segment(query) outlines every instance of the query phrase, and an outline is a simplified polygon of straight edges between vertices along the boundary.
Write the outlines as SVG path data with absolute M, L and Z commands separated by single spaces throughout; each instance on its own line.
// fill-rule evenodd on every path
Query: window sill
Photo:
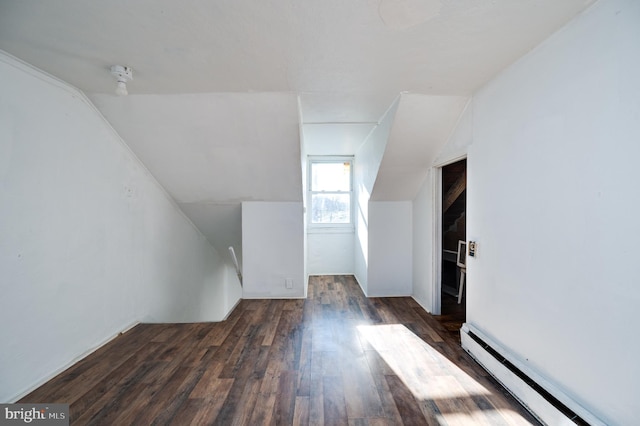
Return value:
M 345 234 L 349 233 L 352 234 L 355 232 L 353 224 L 346 226 L 335 226 L 307 227 L 307 234 Z

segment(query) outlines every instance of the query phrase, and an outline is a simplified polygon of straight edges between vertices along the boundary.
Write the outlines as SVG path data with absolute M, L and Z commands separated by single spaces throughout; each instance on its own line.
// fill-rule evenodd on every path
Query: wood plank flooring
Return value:
M 537 423 L 461 349 L 455 338 L 436 318 L 429 315 L 411 298 L 365 298 L 352 276 L 311 277 L 307 300 L 243 300 L 226 321 L 218 323 L 172 324 L 140 324 L 26 396 L 20 402 L 70 403 L 71 424 L 86 425 L 207 425 L 453 425 L 458 424 L 513 425 Z
M 466 319 L 466 300 L 463 299 L 461 304 L 457 304 L 457 297 L 443 292 L 441 294 L 441 315 L 434 317 L 449 333 L 449 337 L 454 341 L 460 343 L 461 339 L 459 330 Z

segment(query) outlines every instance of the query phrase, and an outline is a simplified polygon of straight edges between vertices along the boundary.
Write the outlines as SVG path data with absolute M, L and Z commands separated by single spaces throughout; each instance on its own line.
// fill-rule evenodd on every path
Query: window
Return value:
M 352 158 L 334 158 L 328 159 L 309 159 L 309 200 L 311 207 L 309 222 L 310 226 L 350 226 L 352 222 Z

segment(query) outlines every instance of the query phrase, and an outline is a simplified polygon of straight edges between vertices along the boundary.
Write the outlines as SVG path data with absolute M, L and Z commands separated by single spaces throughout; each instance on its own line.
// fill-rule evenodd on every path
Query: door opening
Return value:
M 466 205 L 467 161 L 464 159 L 442 167 L 441 188 L 441 215 L 440 219 L 441 229 L 441 263 L 440 267 L 441 275 L 441 315 L 450 316 L 454 323 L 460 322 L 460 326 L 466 319 L 466 278 L 464 268 L 460 267 L 458 251 L 460 247 L 466 248 L 466 244 L 459 244 L 460 241 L 466 242 Z M 456 332 L 459 327 L 452 323 L 452 327 L 457 327 Z

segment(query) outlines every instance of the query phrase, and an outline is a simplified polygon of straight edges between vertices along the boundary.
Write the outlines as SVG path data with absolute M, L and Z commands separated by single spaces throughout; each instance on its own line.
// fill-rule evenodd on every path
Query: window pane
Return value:
M 334 223 L 338 224 L 346 223 L 350 223 L 350 194 L 312 194 L 312 223 L 329 223 L 327 224 Z
M 312 177 L 311 188 L 312 191 L 350 191 L 350 162 L 338 162 L 334 163 L 311 163 L 311 173 Z

